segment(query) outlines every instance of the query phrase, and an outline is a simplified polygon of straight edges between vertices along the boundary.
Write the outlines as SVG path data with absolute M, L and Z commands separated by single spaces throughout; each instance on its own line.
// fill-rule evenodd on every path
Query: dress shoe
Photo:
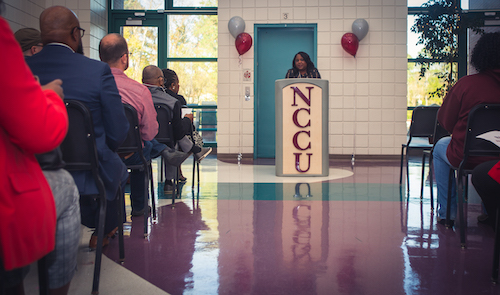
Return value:
M 179 151 L 174 150 L 170 151 L 166 149 L 162 151 L 162 155 L 167 163 L 173 166 L 179 167 L 189 156 L 189 153 L 186 153 Z
M 165 184 L 164 187 L 164 195 L 171 195 L 173 192 L 173 185 L 171 184 Z
M 132 210 L 131 215 L 134 216 L 140 216 L 144 215 L 144 208 L 140 210 Z M 151 208 L 148 204 L 149 213 L 151 213 Z
M 445 225 L 446 227 L 446 218 L 442 219 L 438 216 L 437 219 L 438 224 Z M 454 225 L 454 220 L 450 220 L 449 223 L 449 227 L 453 227 Z
M 95 250 L 97 246 L 97 239 L 98 239 L 97 235 L 92 235 L 90 240 L 89 243 L 89 248 L 93 250 Z M 108 245 L 109 244 L 109 240 L 106 236 L 103 238 L 103 242 L 102 247 L 104 247 Z
M 481 223 L 488 223 L 489 216 L 487 215 L 489 214 L 482 213 L 484 214 L 480 214 L 477 218 L 477 221 Z
M 185 183 L 187 180 L 187 178 L 183 176 L 180 176 L 179 178 L 179 182 L 181 182 Z
M 202 161 L 205 157 L 211 153 L 212 149 L 213 148 L 202 148 L 200 152 L 196 153 L 195 154 L 194 156 L 196 160 L 198 163 Z
M 103 247 L 107 246 L 109 243 L 109 238 L 114 238 L 118 230 L 118 227 L 115 228 L 103 237 Z M 98 237 L 96 233 L 97 232 L 94 232 L 91 237 L 90 241 L 89 242 L 89 248 L 92 249 L 96 249 L 97 245 L 97 241 Z

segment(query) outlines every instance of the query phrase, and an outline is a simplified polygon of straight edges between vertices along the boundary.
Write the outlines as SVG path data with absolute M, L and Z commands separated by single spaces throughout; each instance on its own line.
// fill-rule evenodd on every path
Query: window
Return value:
M 164 0 L 114 0 L 112 5 L 112 9 L 121 10 L 154 10 L 163 9 L 165 8 L 165 4 Z
M 218 33 L 217 29 L 218 20 L 216 15 L 170 15 L 168 18 L 169 29 L 168 30 L 168 58 L 210 58 L 217 57 L 217 47 Z
M 217 0 L 113 0 L 111 4 L 112 10 L 110 11 L 109 32 L 121 33 L 127 41 L 129 46 L 129 68 L 125 73 L 130 77 L 139 82 L 142 80 L 142 69 L 147 65 L 153 64 L 162 68 L 169 68 L 175 71 L 179 77 L 181 88 L 179 93 L 185 97 L 188 104 L 201 104 L 206 101 L 211 102 L 217 102 L 217 70 L 218 36 Z
M 217 0 L 173 0 L 173 7 L 217 7 L 218 5 Z

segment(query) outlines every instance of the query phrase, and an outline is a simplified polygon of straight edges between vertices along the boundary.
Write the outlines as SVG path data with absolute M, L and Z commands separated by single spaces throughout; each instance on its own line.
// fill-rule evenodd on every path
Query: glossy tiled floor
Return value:
M 175 206 L 170 206 L 171 200 L 160 195 L 157 221 L 151 222 L 149 238 L 143 239 L 143 218 L 138 216 L 131 219 L 125 240 L 126 258 L 123 266 L 163 290 L 172 294 L 500 294 L 500 287 L 490 282 L 494 230 L 475 221 L 480 209 L 477 198 L 470 197 L 468 209 L 467 249 L 461 250 L 458 231 L 438 225 L 430 207 L 428 182 L 425 188 L 422 203 L 420 197 L 420 164 L 417 157 L 410 164 L 410 194 L 399 186 L 399 161 L 377 161 L 357 160 L 353 168 L 350 161 L 331 161 L 329 178 L 277 178 L 271 160 L 258 163 L 245 159 L 242 165 L 220 161 L 213 155 L 202 161 L 199 195 L 191 189 L 191 162 L 183 165 L 184 175 L 189 178 L 182 190 L 182 198 L 177 200 Z M 118 242 L 114 240 L 104 251 L 107 256 L 116 262 Z

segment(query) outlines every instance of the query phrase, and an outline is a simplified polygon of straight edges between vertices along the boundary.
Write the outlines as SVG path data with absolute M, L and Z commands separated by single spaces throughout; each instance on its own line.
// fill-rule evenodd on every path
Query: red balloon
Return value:
M 243 32 L 238 35 L 235 40 L 235 46 L 239 54 L 242 55 L 245 53 L 251 48 L 252 44 L 252 37 L 247 33 Z
M 356 54 L 359 46 L 359 41 L 356 35 L 352 33 L 346 33 L 342 36 L 341 40 L 341 44 L 344 50 L 348 53 L 355 57 Z

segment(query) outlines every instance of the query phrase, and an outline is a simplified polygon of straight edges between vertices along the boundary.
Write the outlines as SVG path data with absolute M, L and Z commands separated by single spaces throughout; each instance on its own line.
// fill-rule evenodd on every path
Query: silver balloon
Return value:
M 228 27 L 229 31 L 234 38 L 235 38 L 240 34 L 244 32 L 245 28 L 245 24 L 244 20 L 240 17 L 239 16 L 235 16 L 231 18 L 228 23 Z
M 369 26 L 366 20 L 364 19 L 357 19 L 353 22 L 352 27 L 352 32 L 355 34 L 359 41 L 360 41 L 367 35 L 369 28 Z

